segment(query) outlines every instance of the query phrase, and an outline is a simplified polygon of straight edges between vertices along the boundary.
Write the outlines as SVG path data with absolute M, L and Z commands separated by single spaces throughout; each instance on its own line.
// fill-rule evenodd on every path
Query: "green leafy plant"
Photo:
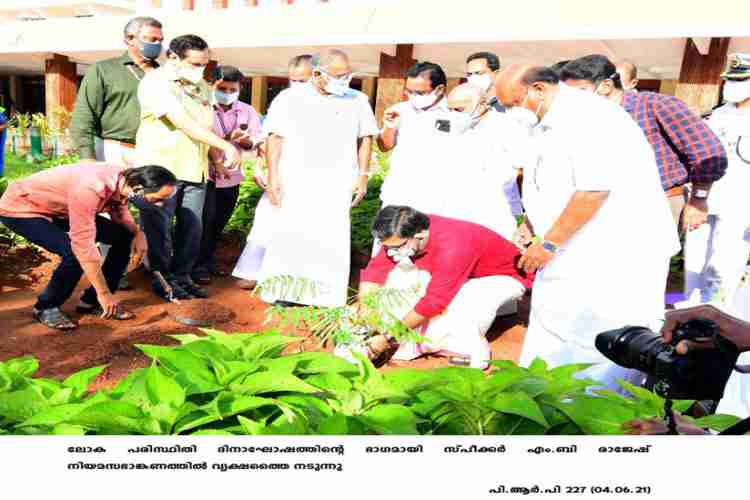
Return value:
M 324 352 L 283 353 L 300 339 L 282 335 L 277 332 L 228 334 L 213 330 L 203 330 L 204 335 L 174 335 L 181 345 L 170 347 L 147 345 L 137 346 L 154 361 L 148 368 L 135 370 L 113 389 L 87 393 L 88 386 L 105 367 L 94 367 L 79 372 L 62 381 L 33 377 L 39 366 L 34 358 L 19 358 L 0 363 L 0 434 L 211 434 L 216 435 L 247 434 L 264 435 L 287 434 L 468 434 L 472 435 L 511 434 L 622 434 L 622 424 L 633 418 L 661 417 L 663 402 L 658 396 L 639 388 L 623 384 L 633 397 L 595 390 L 596 381 L 576 379 L 575 374 L 589 365 L 570 365 L 551 369 L 539 358 L 526 370 L 509 361 L 496 361 L 489 376 L 476 369 L 459 367 L 430 370 L 402 369 L 380 373 L 366 357 L 355 354 L 356 364 Z M 714 415 L 694 422 L 715 429 L 723 429 L 739 421 L 735 416 Z M 674 408 L 683 411 L 693 402 L 681 401 Z

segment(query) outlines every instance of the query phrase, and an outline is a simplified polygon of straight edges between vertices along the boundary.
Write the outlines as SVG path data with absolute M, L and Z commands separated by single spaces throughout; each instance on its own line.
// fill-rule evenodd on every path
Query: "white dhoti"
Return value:
M 443 313 L 430 319 L 420 329 L 425 337 L 425 343 L 402 343 L 393 359 L 410 360 L 429 353 L 445 352 L 470 357 L 472 367 L 483 368 L 487 366 L 487 360 L 491 359 L 489 343 L 484 336 L 495 319 L 497 309 L 504 304 L 516 300 L 522 296 L 525 290 L 522 284 L 513 278 L 506 276 L 490 276 L 481 278 L 471 279 L 465 283 Z M 414 307 L 425 294 L 430 278 L 429 273 L 417 269 L 406 271 L 396 268 L 389 276 L 385 284 L 387 288 L 419 290 L 409 296 L 399 309 L 390 311 L 394 316 L 401 318 Z
M 275 291 L 268 287 L 261 291 L 260 297 L 267 302 L 280 300 L 325 307 L 338 307 L 346 304 L 350 267 L 350 208 L 356 171 L 346 170 L 299 168 L 289 172 L 283 172 L 282 187 L 283 191 L 281 208 L 271 206 L 270 211 L 274 229 L 267 236 L 267 244 L 257 278 L 259 282 L 280 277 L 288 277 L 316 286 L 280 286 Z
M 586 273 L 575 277 L 556 276 L 545 268 L 537 276 L 532 294 L 531 315 L 522 350 L 519 365 L 528 366 L 537 356 L 546 361 L 550 367 L 579 363 L 596 363 L 592 367 L 579 373 L 578 378 L 591 378 L 600 382 L 609 389 L 623 393 L 616 380 L 622 380 L 638 385 L 644 380 L 644 375 L 640 372 L 618 366 L 610 361 L 595 348 L 595 338 L 599 333 L 628 326 L 643 326 L 658 332 L 664 316 L 663 292 L 669 268 L 668 259 L 659 264 L 651 259 L 651 266 L 646 266 L 648 259 L 639 259 L 633 256 L 633 262 L 641 262 L 641 269 L 636 270 L 629 266 L 625 269 L 611 268 L 604 274 L 596 265 Z
M 696 230 L 689 232 L 686 238 L 685 249 L 685 287 L 686 305 L 713 302 L 731 307 L 733 298 L 741 283 L 750 254 L 750 219 L 745 211 L 738 207 L 736 211 L 726 211 L 719 215 L 709 215 L 708 222 Z
M 250 281 L 257 281 L 259 272 L 262 266 L 263 261 L 271 232 L 273 227 L 271 220 L 273 215 L 273 208 L 267 194 L 264 193 L 259 201 L 254 214 L 253 224 L 250 232 L 247 238 L 246 244 L 233 271 L 232 275 L 238 278 Z

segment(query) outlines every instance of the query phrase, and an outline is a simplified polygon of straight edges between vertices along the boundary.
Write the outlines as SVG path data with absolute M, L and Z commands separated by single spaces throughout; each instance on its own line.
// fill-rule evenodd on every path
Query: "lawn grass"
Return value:
M 7 152 L 5 158 L 4 178 L 10 181 L 26 177 L 47 167 L 45 163 L 29 163 L 25 161 L 25 159 Z

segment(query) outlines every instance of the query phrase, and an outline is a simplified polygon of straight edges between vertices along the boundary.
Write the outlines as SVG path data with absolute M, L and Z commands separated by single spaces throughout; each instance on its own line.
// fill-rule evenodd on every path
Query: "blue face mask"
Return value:
M 156 60 L 161 55 L 162 49 L 162 43 L 160 42 L 152 43 L 140 41 L 141 46 L 140 49 L 141 55 L 145 58 L 151 60 Z

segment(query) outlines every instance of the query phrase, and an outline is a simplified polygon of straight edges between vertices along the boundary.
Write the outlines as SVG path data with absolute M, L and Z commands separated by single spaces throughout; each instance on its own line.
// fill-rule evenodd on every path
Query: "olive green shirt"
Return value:
M 204 80 L 192 84 L 180 78 L 173 64 L 170 63 L 148 73 L 140 84 L 138 93 L 141 109 L 141 122 L 137 134 L 134 163 L 136 166 L 153 165 L 163 166 L 175 174 L 179 180 L 190 182 L 201 183 L 208 178 L 208 145 L 190 138 L 185 132 L 172 124 L 167 115 L 172 114 L 184 114 L 208 131 L 212 130 L 214 115 L 210 101 L 211 95 L 210 88 Z
M 97 62 L 87 70 L 79 89 L 70 127 L 73 143 L 81 158 L 95 158 L 94 137 L 134 144 L 140 121 L 140 108 L 137 96 L 138 85 L 145 73 L 130 57 L 125 51 L 121 56 Z

